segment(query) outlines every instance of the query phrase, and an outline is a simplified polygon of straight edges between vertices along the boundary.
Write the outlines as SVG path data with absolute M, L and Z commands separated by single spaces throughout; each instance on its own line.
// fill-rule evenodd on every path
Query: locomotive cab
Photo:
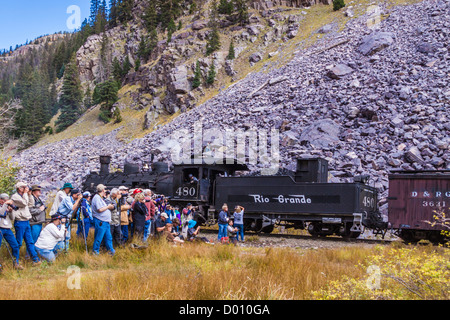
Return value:
M 172 199 L 178 202 L 194 202 L 206 206 L 213 205 L 214 201 L 214 183 L 218 177 L 229 177 L 234 175 L 236 171 L 248 171 L 247 165 L 239 163 L 235 160 L 226 159 L 224 160 L 220 159 L 208 164 L 203 161 L 199 164 L 196 164 L 194 160 L 188 164 L 175 165 L 173 173 L 173 195 Z

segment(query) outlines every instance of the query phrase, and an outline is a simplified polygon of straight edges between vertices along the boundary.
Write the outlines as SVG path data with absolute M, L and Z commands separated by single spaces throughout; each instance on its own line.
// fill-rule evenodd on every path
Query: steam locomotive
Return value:
M 123 172 L 109 173 L 110 156 L 100 156 L 101 172 L 93 172 L 85 178 L 82 189 L 94 192 L 97 184 L 103 184 L 110 189 L 122 185 L 132 188 L 141 188 L 150 189 L 157 194 L 162 194 L 169 198 L 172 205 L 183 207 L 190 203 L 197 208 L 203 224 L 214 225 L 217 221 L 218 213 L 225 202 L 231 209 L 238 205 L 245 207 L 244 224 L 245 230 L 269 233 L 273 231 L 275 225 L 280 224 L 298 229 L 306 229 L 313 236 L 337 235 L 348 238 L 357 238 L 365 227 L 373 229 L 377 233 L 385 233 L 388 224 L 383 220 L 378 209 L 378 193 L 376 188 L 367 185 L 368 176 L 356 176 L 353 183 L 328 183 L 328 162 L 321 158 L 297 159 L 297 170 L 284 175 L 264 176 L 245 175 L 249 170 L 247 166 L 233 159 L 221 159 L 211 163 L 196 159 L 187 164 L 175 165 L 170 169 L 166 163 L 154 162 L 148 170 L 140 170 L 139 166 L 126 163 Z

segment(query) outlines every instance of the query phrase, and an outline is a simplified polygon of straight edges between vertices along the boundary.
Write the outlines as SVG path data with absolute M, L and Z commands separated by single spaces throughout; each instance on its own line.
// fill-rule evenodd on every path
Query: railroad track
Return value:
M 317 239 L 323 241 L 345 242 L 350 243 L 354 243 L 385 244 L 389 244 L 396 240 L 380 239 L 366 239 L 362 238 L 350 239 L 339 237 L 330 236 L 320 237 L 315 237 L 308 235 L 300 235 L 272 233 L 269 234 L 253 232 L 247 232 L 244 234 L 248 237 L 249 236 L 257 236 L 263 238 L 295 239 L 306 240 L 312 240 Z M 207 229 L 202 229 L 200 232 L 210 234 L 217 234 L 218 232 L 217 230 Z

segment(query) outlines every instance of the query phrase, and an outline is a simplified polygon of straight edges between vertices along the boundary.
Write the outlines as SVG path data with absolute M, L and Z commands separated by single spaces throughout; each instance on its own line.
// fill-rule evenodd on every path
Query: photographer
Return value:
M 16 184 L 16 192 L 11 198 L 17 208 L 14 212 L 14 226 L 16 234 L 16 239 L 20 249 L 23 241 L 25 242 L 29 256 L 31 256 L 34 265 L 36 265 L 41 263 L 37 253 L 35 249 L 34 243 L 31 232 L 31 228 L 29 220 L 32 218 L 29 208 L 31 192 L 26 183 L 20 182 Z
M 111 233 L 115 245 L 121 245 L 122 243 L 122 235 L 120 219 L 121 213 L 119 206 L 119 202 L 121 198 L 121 194 L 120 194 L 118 189 L 114 188 L 115 189 L 112 189 L 110 194 L 110 198 L 105 201 L 105 203 L 114 205 L 114 209 L 111 210 L 111 224 L 110 222 Z
M 134 235 L 139 237 L 142 240 L 144 240 L 144 237 L 146 217 L 148 214 L 148 210 L 145 204 L 145 197 L 143 193 L 138 193 L 135 197 L 135 202 L 133 208 Z
M 154 201 L 152 199 L 152 191 L 148 189 L 147 188 L 144 192 L 145 200 L 145 204 L 147 208 L 147 212 L 145 224 L 144 228 L 144 241 L 147 241 L 148 237 L 152 234 L 154 234 L 150 231 L 152 230 L 152 225 L 155 218 L 155 213 L 156 209 Z
M 121 186 L 120 188 L 119 186 L 119 193 L 121 194 L 121 198 L 119 199 L 120 215 L 120 220 L 122 236 L 122 244 L 125 244 L 128 240 L 130 217 L 129 218 L 131 206 L 132 201 L 128 194 L 128 190 L 125 186 Z M 131 202 L 131 203 L 128 202 L 128 198 L 130 198 Z
M 34 243 L 36 242 L 42 229 L 43 223 L 45 222 L 46 214 L 46 207 L 43 202 L 40 198 L 41 194 L 41 186 L 33 185 L 31 189 L 30 206 L 30 212 L 32 216 L 30 221 L 31 231 Z
M 244 220 L 243 222 L 244 214 L 244 207 L 240 206 L 236 206 L 235 209 L 233 216 L 235 220 L 234 222 L 234 226 L 238 229 L 237 238 L 238 242 L 239 240 L 239 236 L 241 237 L 241 241 L 244 242 Z
M 105 239 L 105 244 L 111 255 L 115 254 L 111 232 L 110 224 L 111 220 L 111 212 L 110 210 L 114 209 L 114 205 L 111 204 L 107 205 L 104 200 L 106 188 L 104 185 L 100 184 L 97 187 L 97 194 L 93 197 L 91 207 L 92 205 L 92 211 L 94 222 L 95 231 L 93 249 L 93 253 L 98 256 L 100 248 L 103 239 Z
M 15 259 L 14 264 L 14 268 L 19 270 L 23 270 L 23 267 L 19 265 L 19 246 L 15 237 L 12 231 L 12 222 L 14 219 L 13 206 L 13 201 L 9 200 L 9 196 L 6 194 L 1 194 L 0 197 L 0 248 L 4 238 L 11 248 L 12 254 Z
M 57 252 L 60 247 L 61 246 L 57 245 L 65 239 L 65 228 L 66 218 L 60 214 L 56 214 L 51 217 L 52 222 L 47 225 L 43 230 L 40 235 L 35 245 L 38 253 L 41 257 L 48 261 L 52 262 L 55 260 Z
M 63 199 L 68 196 L 71 190 L 74 189 L 71 183 L 65 183 L 63 186 L 57 193 L 51 208 L 50 211 L 49 215 L 51 216 L 57 213 L 59 207 Z
M 81 236 L 82 234 L 87 240 L 89 233 L 90 228 L 94 225 L 93 224 L 92 212 L 90 203 L 89 203 L 91 195 L 90 192 L 87 191 L 83 193 L 83 198 L 81 202 L 81 206 L 80 211 L 79 209 L 77 213 L 78 225 L 77 232 L 77 236 Z
M 73 215 L 76 214 L 77 209 L 81 206 L 82 196 L 80 189 L 72 189 L 70 192 L 70 196 L 64 198 L 61 203 L 58 209 L 57 213 L 61 215 L 66 218 L 66 237 L 64 245 L 64 248 L 69 249 L 69 243 L 71 236 L 71 229 L 70 222 Z

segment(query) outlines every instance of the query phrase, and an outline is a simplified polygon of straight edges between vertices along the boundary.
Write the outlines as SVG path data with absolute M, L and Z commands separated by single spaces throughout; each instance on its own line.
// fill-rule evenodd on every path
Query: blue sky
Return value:
M 42 35 L 55 33 L 61 31 L 73 31 L 68 28 L 67 23 L 72 14 L 68 14 L 67 10 L 71 5 L 75 5 L 79 7 L 82 21 L 90 15 L 90 0 L 2 0 L 0 10 L 0 50 L 7 49 L 11 47 L 15 48 L 16 44 L 23 44 L 28 40 L 32 40 Z

